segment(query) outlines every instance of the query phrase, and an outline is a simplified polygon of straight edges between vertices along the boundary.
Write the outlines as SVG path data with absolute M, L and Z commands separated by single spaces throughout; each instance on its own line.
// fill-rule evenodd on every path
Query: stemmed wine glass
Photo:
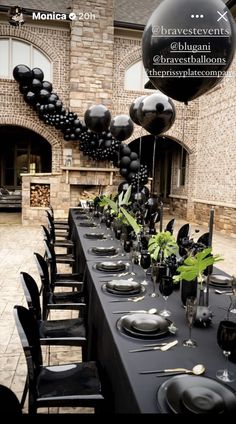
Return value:
M 195 297 L 188 297 L 186 300 L 186 318 L 189 328 L 189 338 L 184 340 L 182 344 L 186 347 L 191 347 L 193 348 L 197 346 L 197 342 L 193 339 L 191 337 L 192 327 L 194 322 L 196 318 L 197 312 L 197 298 Z
M 232 321 L 226 320 L 222 320 L 224 321 L 220 321 L 217 332 L 217 342 L 219 346 L 223 351 L 223 353 L 226 358 L 226 368 L 222 370 L 218 370 L 216 373 L 216 377 L 222 381 L 228 383 L 226 382 L 231 382 L 235 380 L 235 376 L 234 373 L 228 371 L 228 358 L 232 351 L 234 351 L 236 347 L 236 323 Z
M 233 275 L 232 279 L 231 284 L 232 291 L 231 302 L 229 310 L 230 313 L 236 314 L 236 279 Z
M 158 297 L 158 294 L 156 292 L 156 286 L 158 274 L 158 267 L 156 263 L 153 263 L 151 266 L 151 279 L 153 284 L 152 291 L 149 295 L 149 296 L 155 298 L 153 297 Z
M 163 276 L 160 281 L 159 288 L 160 293 L 161 293 L 163 298 L 165 301 L 165 305 L 167 304 L 168 298 L 173 291 L 173 280 L 171 276 Z M 164 307 L 164 309 L 159 312 L 159 315 L 166 317 L 169 317 L 171 314 L 171 312 Z
M 151 264 L 151 258 L 150 253 L 146 250 L 145 250 L 141 252 L 140 264 L 141 266 L 144 270 L 145 274 L 145 278 L 142 282 L 143 285 L 147 285 L 148 283 L 146 279 L 147 273 L 147 271 Z

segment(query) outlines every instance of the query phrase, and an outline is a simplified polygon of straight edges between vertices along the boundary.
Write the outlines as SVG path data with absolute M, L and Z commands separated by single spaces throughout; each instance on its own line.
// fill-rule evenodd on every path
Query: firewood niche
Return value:
M 48 184 L 31 184 L 30 189 L 30 206 L 33 207 L 48 207 L 50 204 L 50 185 Z

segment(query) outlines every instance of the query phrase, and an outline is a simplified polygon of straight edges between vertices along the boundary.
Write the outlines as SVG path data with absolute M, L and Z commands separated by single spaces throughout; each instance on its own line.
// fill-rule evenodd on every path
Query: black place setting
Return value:
M 184 347 L 183 342 L 188 336 L 188 323 L 186 319 L 186 311 L 182 303 L 180 290 L 166 291 L 156 280 L 153 284 L 151 270 L 147 267 L 145 271 L 136 263 L 131 263 L 131 254 L 123 252 L 127 255 L 124 259 L 120 240 L 102 240 L 90 239 L 84 236 L 89 232 L 78 225 L 78 221 L 73 220 L 73 208 L 70 212 L 73 229 L 73 235 L 79 254 L 78 260 L 86 270 L 86 283 L 90 301 L 88 312 L 89 333 L 88 350 L 89 359 L 98 360 L 103 365 L 108 382 L 107 389 L 109 393 L 112 411 L 123 413 L 212 414 L 222 414 L 235 411 L 236 399 L 235 395 L 236 387 L 235 380 L 225 385 L 216 376 L 217 371 L 225 368 L 225 358 L 221 348 L 217 342 L 217 329 L 220 321 L 224 320 L 230 305 L 230 296 L 215 294 L 215 285 L 209 285 L 209 304 L 212 314 L 212 322 L 207 326 L 195 326 L 193 319 L 192 338 L 197 341 L 194 348 Z M 217 274 L 217 283 L 222 279 L 223 284 L 218 287 L 224 291 L 225 281 L 229 290 L 228 281 L 229 277 L 217 269 L 213 267 L 212 282 Z M 111 259 L 107 254 L 102 255 L 102 260 L 98 261 L 99 256 L 92 251 L 102 253 L 114 249 L 119 249 L 117 257 Z M 171 312 L 171 318 L 160 316 L 159 312 L 164 309 L 165 301 L 163 297 L 168 295 L 168 308 Z M 105 224 L 101 224 L 97 235 L 106 233 Z M 235 371 L 235 365 L 229 360 L 228 365 L 229 371 Z M 154 373 L 155 370 L 175 370 L 168 373 Z M 177 405 L 172 398 L 173 386 L 176 393 Z M 151 298 L 154 283 L 156 286 L 156 296 Z M 195 364 L 202 364 L 200 374 Z M 207 406 L 201 399 L 207 399 Z M 206 288 L 206 277 L 203 284 Z M 228 358 L 234 358 L 232 354 Z

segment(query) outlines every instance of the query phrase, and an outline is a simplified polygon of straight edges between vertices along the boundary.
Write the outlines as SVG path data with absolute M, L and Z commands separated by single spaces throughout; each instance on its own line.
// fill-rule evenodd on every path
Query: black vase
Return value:
M 189 297 L 197 297 L 197 293 L 198 285 L 197 279 L 195 279 L 191 281 L 183 280 L 181 282 L 181 298 L 183 305 L 186 305 L 186 299 Z

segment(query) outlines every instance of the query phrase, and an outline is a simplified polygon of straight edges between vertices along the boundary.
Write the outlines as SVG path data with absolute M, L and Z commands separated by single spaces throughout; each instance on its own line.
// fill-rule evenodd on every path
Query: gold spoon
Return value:
M 171 373 L 171 375 L 182 373 L 185 374 L 189 374 L 200 375 L 204 373 L 205 372 L 205 368 L 204 365 L 200 364 L 196 364 L 192 369 L 180 368 L 165 369 L 161 370 L 145 371 L 139 373 L 142 374 L 153 374 L 151 373 L 157 374 L 161 373 L 162 374 L 167 373 Z

